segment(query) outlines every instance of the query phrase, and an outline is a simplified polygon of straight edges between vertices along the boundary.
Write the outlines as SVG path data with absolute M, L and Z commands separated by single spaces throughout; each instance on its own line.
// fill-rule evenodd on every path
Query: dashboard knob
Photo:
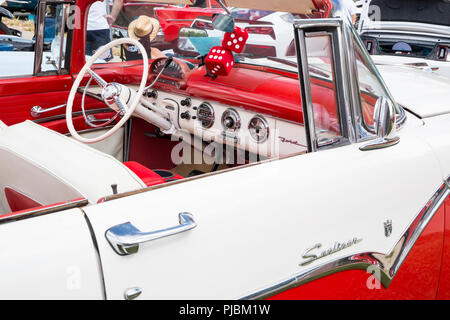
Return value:
M 224 126 L 227 128 L 233 128 L 235 123 L 234 119 L 231 117 L 226 117 L 223 122 Z
M 190 107 L 191 105 L 191 99 L 188 97 L 186 98 L 180 102 L 182 106 Z
M 180 117 L 183 119 L 189 120 L 191 117 L 191 116 L 189 111 L 186 111 L 182 113 L 181 112 Z
M 157 90 L 153 90 L 149 92 L 147 92 L 147 97 L 157 99 L 158 95 L 158 94 Z

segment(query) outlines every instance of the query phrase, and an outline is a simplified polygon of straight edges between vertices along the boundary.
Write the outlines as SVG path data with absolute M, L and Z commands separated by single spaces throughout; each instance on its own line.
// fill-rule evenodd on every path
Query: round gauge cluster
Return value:
M 197 109 L 197 118 L 201 123 L 204 128 L 210 128 L 214 123 L 215 117 L 213 108 L 209 103 L 203 102 Z
M 266 120 L 261 116 L 257 115 L 252 118 L 249 123 L 248 128 L 250 135 L 256 142 L 261 143 L 266 141 L 269 135 L 269 126 Z
M 222 125 L 226 132 L 235 133 L 240 129 L 241 125 L 241 120 L 239 115 L 237 111 L 231 108 L 229 108 L 223 113 L 222 118 Z
M 270 130 L 269 125 L 265 118 L 260 115 L 254 115 L 248 123 L 248 128 L 251 138 L 258 143 L 263 143 L 268 139 Z M 241 118 L 238 112 L 232 108 L 228 108 L 223 113 L 221 119 L 221 123 L 224 130 L 223 134 L 234 138 L 241 127 Z M 204 128 L 210 128 L 213 126 L 215 119 L 215 115 L 213 107 L 208 102 L 203 102 L 197 109 L 197 118 L 201 123 Z

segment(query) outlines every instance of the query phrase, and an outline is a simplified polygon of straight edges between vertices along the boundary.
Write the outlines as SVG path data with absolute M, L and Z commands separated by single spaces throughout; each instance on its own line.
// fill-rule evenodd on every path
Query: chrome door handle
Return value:
M 31 116 L 35 118 L 39 117 L 42 113 L 44 113 L 56 110 L 61 108 L 66 107 L 66 104 L 62 104 L 57 106 L 45 109 L 37 105 L 31 108 L 30 112 Z
M 137 253 L 140 243 L 147 242 L 184 232 L 195 228 L 197 225 L 193 218 L 192 214 L 184 212 L 179 214 L 179 225 L 165 229 L 149 232 L 142 232 L 135 227 L 129 222 L 112 227 L 106 231 L 105 236 L 108 241 L 115 252 L 120 255 L 128 255 Z

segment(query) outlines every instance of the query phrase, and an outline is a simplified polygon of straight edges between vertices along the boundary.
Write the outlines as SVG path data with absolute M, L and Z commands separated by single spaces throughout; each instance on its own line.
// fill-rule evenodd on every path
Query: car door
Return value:
M 2 244 L 0 251 L 0 258 L 2 262 L 0 266 L 0 299 L 57 299 L 102 299 L 104 295 L 100 269 L 98 267 L 98 256 L 89 229 L 82 212 L 72 204 L 61 204 L 58 206 L 47 206 L 46 208 L 30 210 L 12 214 L 0 216 L 0 237 Z
M 306 22 L 296 39 L 301 57 L 300 73 L 305 82 L 301 82 L 303 109 L 309 145 L 309 153 L 248 166 L 195 179 L 187 179 L 162 187 L 112 198 L 101 204 L 84 208 L 97 240 L 103 269 L 107 299 L 119 299 L 137 297 L 151 299 L 245 299 L 268 298 L 285 291 L 289 298 L 320 298 L 323 292 L 329 293 L 327 297 L 342 298 L 342 290 L 332 291 L 333 285 L 346 289 L 348 283 L 357 283 L 345 298 L 370 298 L 376 288 L 378 297 L 435 298 L 437 290 L 443 239 L 443 217 L 441 206 L 448 193 L 439 164 L 430 146 L 420 136 L 424 123 L 410 114 L 398 134 L 401 143 L 368 152 L 361 149 L 371 138 L 361 139 L 363 127 L 352 124 L 350 98 L 342 61 L 342 21 Z M 425 234 L 427 246 L 421 246 L 413 261 L 408 261 L 408 277 L 401 275 L 402 264 Z M 336 103 L 322 103 L 317 85 L 326 81 Z M 356 91 L 361 115 L 370 100 L 363 89 Z M 367 285 L 373 274 L 376 280 L 373 288 Z M 326 277 L 334 273 L 341 276 L 339 281 Z M 296 286 L 310 290 L 291 291 Z M 410 274 L 426 275 L 419 280 Z M 360 82 L 367 80 L 360 71 Z M 364 105 L 358 100 L 365 97 Z M 426 226 L 433 229 L 425 233 Z M 321 50 L 313 50 L 316 44 Z
M 388 255 L 403 236 L 403 232 L 413 221 L 442 181 L 434 159 L 426 144 L 402 134 L 402 143 L 395 147 L 371 153 L 362 153 L 356 145 L 279 160 L 176 184 L 110 201 L 83 209 L 92 225 L 98 244 L 103 268 L 107 299 L 122 299 L 126 290 L 138 286 L 142 291 L 141 298 L 154 299 L 231 299 L 263 296 L 267 288 L 288 282 L 294 283 L 297 276 L 315 269 L 319 266 L 365 252 L 375 252 Z M 115 226 L 114 235 L 121 235 L 119 225 L 125 228 L 132 226 L 143 232 L 151 232 L 179 226 L 179 213 L 190 213 L 197 226 L 193 229 L 141 244 L 135 253 L 122 255 L 115 251 L 105 235 Z M 337 241 L 343 243 L 355 239 L 362 240 L 352 246 L 303 267 L 305 250 L 321 243 L 324 250 L 333 247 Z M 395 223 L 391 236 L 386 238 L 383 223 L 390 219 Z M 430 278 L 428 292 L 435 292 L 438 273 Z M 415 163 L 416 167 L 405 166 L 405 153 Z M 439 267 L 440 255 L 433 256 L 432 266 Z M 182 224 L 189 227 L 189 219 L 185 219 Z

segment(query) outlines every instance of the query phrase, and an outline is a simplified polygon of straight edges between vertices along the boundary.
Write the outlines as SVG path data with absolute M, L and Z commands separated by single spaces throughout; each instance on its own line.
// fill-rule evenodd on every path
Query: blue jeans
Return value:
M 110 31 L 109 29 L 103 29 L 99 30 L 88 30 L 86 33 L 86 49 L 85 54 L 91 56 L 93 55 L 98 48 L 111 42 L 111 38 Z M 112 59 L 112 55 L 111 53 L 111 57 Z

